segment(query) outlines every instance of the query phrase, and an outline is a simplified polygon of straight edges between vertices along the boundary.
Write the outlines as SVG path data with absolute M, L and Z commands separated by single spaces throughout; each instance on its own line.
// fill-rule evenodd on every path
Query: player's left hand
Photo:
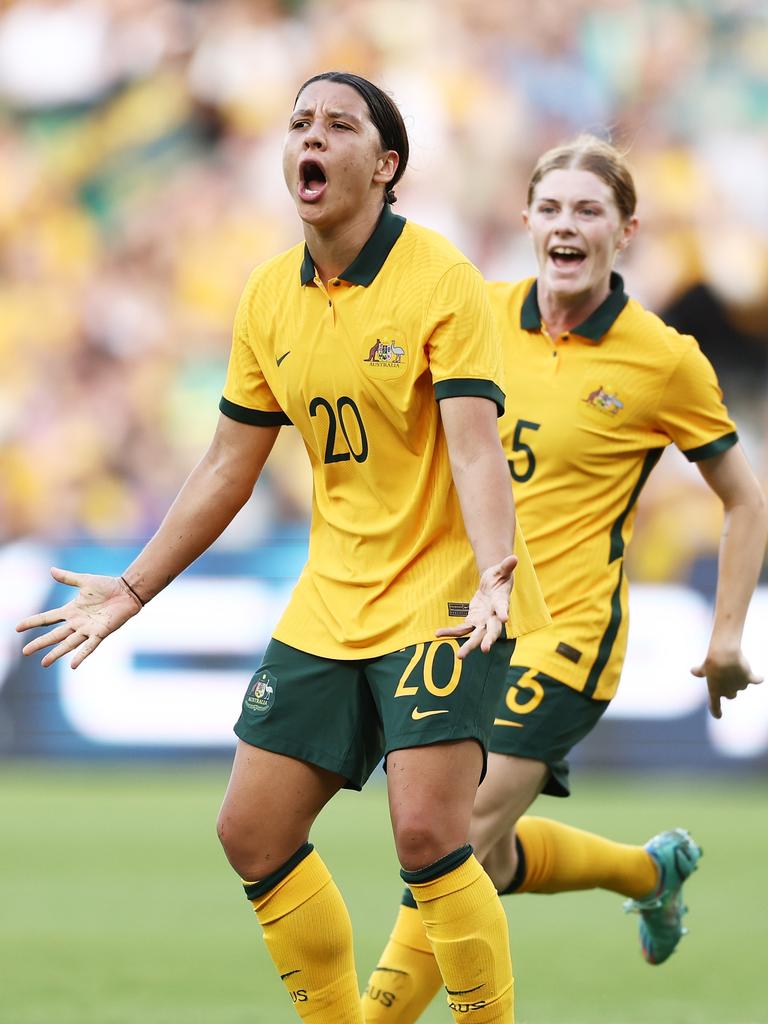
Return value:
M 478 589 L 470 602 L 468 614 L 460 625 L 435 631 L 437 637 L 460 637 L 468 635 L 468 639 L 461 647 L 458 654 L 459 659 L 465 659 L 471 651 L 478 647 L 486 654 L 501 634 L 504 623 L 508 620 L 510 596 L 513 584 L 513 573 L 518 561 L 516 556 L 510 555 L 495 565 L 489 567 L 482 573 Z
M 723 655 L 710 651 L 702 664 L 691 669 L 691 674 L 699 678 L 706 678 L 709 695 L 709 712 L 716 720 L 722 717 L 721 699 L 734 700 L 738 693 L 751 685 L 760 684 L 764 679 L 754 673 L 739 649 L 735 654 Z

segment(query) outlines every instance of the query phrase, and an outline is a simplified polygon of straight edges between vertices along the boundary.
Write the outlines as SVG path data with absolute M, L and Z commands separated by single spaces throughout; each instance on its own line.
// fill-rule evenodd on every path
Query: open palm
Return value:
M 23 649 L 23 654 L 29 656 L 48 647 L 54 647 L 42 659 L 41 664 L 46 668 L 63 656 L 77 650 L 70 667 L 75 668 L 98 647 L 104 638 L 119 628 L 140 610 L 140 606 L 118 577 L 77 573 L 53 567 L 50 574 L 57 582 L 79 588 L 73 599 L 62 606 L 33 615 L 19 623 L 16 628 L 19 633 L 29 629 L 61 623 L 58 627 L 30 641 Z

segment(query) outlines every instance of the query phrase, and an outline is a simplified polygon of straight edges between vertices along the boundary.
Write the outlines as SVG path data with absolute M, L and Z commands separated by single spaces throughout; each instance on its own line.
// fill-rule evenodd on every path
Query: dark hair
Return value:
M 527 198 L 527 204 L 531 205 L 536 187 L 544 176 L 552 170 L 570 168 L 590 171 L 610 187 L 621 215 L 628 220 L 634 215 L 637 199 L 632 175 L 622 153 L 608 142 L 589 134 L 582 134 L 572 141 L 547 151 L 538 159 L 529 183 Z
M 312 83 L 325 80 L 348 85 L 357 91 L 365 100 L 371 120 L 379 133 L 383 146 L 398 153 L 399 161 L 395 174 L 385 191 L 385 202 L 392 204 L 397 201 L 394 188 L 404 174 L 409 159 L 409 144 L 407 132 L 402 116 L 397 106 L 387 93 L 365 78 L 349 72 L 331 71 L 318 74 L 305 81 L 299 90 L 294 101 L 294 107 L 304 89 Z

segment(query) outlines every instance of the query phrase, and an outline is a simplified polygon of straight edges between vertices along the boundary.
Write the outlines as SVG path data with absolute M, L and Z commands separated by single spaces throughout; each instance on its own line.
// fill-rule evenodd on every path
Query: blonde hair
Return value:
M 623 155 L 613 145 L 591 134 L 583 134 L 571 141 L 546 151 L 537 161 L 528 186 L 527 205 L 531 206 L 536 187 L 546 174 L 557 169 L 576 169 L 590 171 L 607 184 L 612 190 L 618 209 L 625 220 L 629 220 L 635 213 L 637 198 L 633 178 Z

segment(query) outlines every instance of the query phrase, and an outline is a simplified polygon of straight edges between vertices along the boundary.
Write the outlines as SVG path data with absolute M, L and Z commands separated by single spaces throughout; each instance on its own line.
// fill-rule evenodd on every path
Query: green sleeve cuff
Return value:
M 500 416 L 504 413 L 505 396 L 503 391 L 492 381 L 483 379 L 467 378 L 457 378 L 437 382 L 433 385 L 437 402 L 447 398 L 460 397 L 481 397 L 493 401 L 497 406 L 497 415 Z
M 732 432 L 716 440 L 695 448 L 684 451 L 683 453 L 690 462 L 696 462 L 711 458 L 726 451 L 738 443 L 739 439 L 736 432 Z
M 222 397 L 219 404 L 219 408 L 222 413 L 230 418 L 242 423 L 257 426 L 271 426 L 292 425 L 292 421 L 281 411 L 276 412 L 255 410 L 241 406 Z

